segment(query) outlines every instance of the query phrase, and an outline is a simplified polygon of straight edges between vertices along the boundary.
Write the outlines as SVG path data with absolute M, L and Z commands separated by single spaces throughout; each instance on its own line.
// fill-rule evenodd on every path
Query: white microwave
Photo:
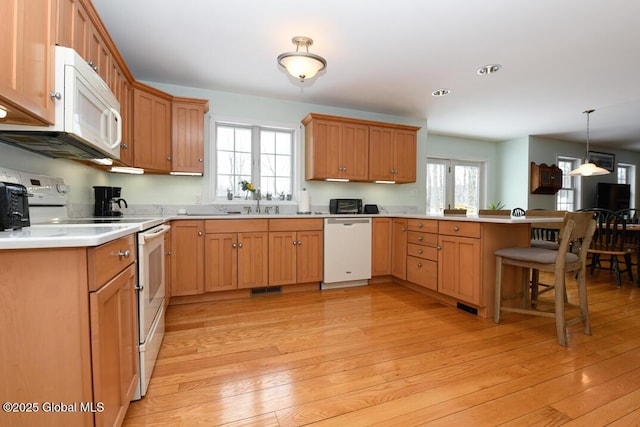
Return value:
M 50 126 L 33 126 L 0 124 L 0 141 L 53 158 L 90 159 L 104 158 L 119 159 L 122 134 L 122 122 L 119 102 L 108 86 L 91 66 L 71 48 L 55 46 L 55 89 L 51 94 L 52 102 L 55 102 L 54 124 Z

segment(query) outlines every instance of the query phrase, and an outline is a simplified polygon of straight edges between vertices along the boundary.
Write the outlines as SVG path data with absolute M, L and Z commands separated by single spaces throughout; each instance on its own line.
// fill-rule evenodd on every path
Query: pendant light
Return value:
M 589 122 L 590 114 L 596 110 L 591 109 L 583 111 L 584 114 L 587 114 L 587 131 L 586 146 L 585 163 L 582 164 L 577 168 L 568 173 L 568 175 L 573 176 L 592 176 L 609 174 L 609 171 L 594 164 L 589 161 Z
M 292 37 L 292 41 L 296 46 L 296 51 L 283 53 L 277 57 L 278 64 L 287 70 L 288 73 L 302 82 L 315 76 L 320 71 L 326 67 L 327 63 L 323 57 L 309 52 L 309 46 L 313 44 L 313 39 L 301 36 Z M 300 51 L 300 47 L 306 48 L 306 52 Z

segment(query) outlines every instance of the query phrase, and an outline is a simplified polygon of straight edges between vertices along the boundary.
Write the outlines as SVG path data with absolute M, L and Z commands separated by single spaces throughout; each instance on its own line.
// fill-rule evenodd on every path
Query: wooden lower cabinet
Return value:
M 204 232 L 205 226 L 203 220 L 179 220 L 171 222 L 171 289 L 171 297 L 179 296 L 196 295 L 204 292 L 204 261 L 205 245 Z
M 90 294 L 91 330 L 92 365 L 94 401 L 104 406 L 96 407 L 95 420 L 97 425 L 118 426 L 122 423 L 139 378 L 138 368 L 136 286 L 136 274 L 135 265 L 131 264 L 128 268 L 98 290 Z
M 391 254 L 392 258 L 391 263 L 391 274 L 395 277 L 404 280 L 406 279 L 407 269 L 407 219 L 401 218 L 394 218 L 392 222 L 392 249 Z
M 138 380 L 138 370 L 135 245 L 135 235 L 130 235 L 98 247 L 4 250 L 0 251 L 0 300 L 4 303 L 0 317 L 0 379 L 0 401 L 5 402 L 37 403 L 37 412 L 0 413 L 0 424 L 15 426 L 121 426 Z M 52 411 L 48 404 L 78 405 L 74 411 Z M 132 250 L 130 258 L 118 256 L 118 251 Z
M 438 291 L 444 294 L 471 304 L 481 305 L 481 275 L 480 264 L 481 258 L 480 239 L 445 235 L 439 237 L 438 241 L 440 249 L 438 259 Z
M 269 276 L 268 285 L 273 286 L 318 282 L 322 281 L 323 275 L 323 219 L 269 219 Z
M 389 275 L 391 274 L 392 254 L 392 218 L 373 218 L 372 223 L 372 271 L 371 273 L 372 277 L 378 276 Z
M 407 275 L 406 280 L 431 290 L 438 290 L 438 237 L 437 232 L 439 223 L 435 220 L 408 219 L 407 224 Z
M 207 233 L 205 237 L 205 292 L 239 289 L 265 286 L 268 279 L 268 259 L 267 255 L 268 249 L 268 234 L 264 232 L 256 232 L 252 233 Z
M 204 274 L 205 278 L 203 292 L 209 292 L 260 287 L 266 286 L 268 281 L 268 223 L 266 219 L 235 219 L 231 220 L 205 220 Z

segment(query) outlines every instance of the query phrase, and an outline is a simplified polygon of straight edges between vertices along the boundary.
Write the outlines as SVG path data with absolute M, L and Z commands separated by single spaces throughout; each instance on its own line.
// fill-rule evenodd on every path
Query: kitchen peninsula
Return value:
M 92 391 L 104 373 L 92 369 L 92 347 L 96 345 L 90 313 L 95 309 L 86 298 L 90 289 L 104 282 L 94 283 L 98 266 L 114 251 L 103 249 L 116 244 L 135 252 L 134 239 L 137 227 L 67 227 L 56 227 L 54 235 L 46 236 L 36 225 L 24 230 L 0 232 L 0 297 L 8 306 L 0 320 L 4 348 L 0 373 L 4 380 L 4 396 L 23 401 L 99 402 Z M 393 281 L 483 317 L 492 316 L 495 267 L 494 250 L 502 247 L 529 244 L 530 226 L 536 222 L 548 222 L 550 218 L 456 217 L 409 215 L 371 215 L 373 221 L 372 284 Z M 282 292 L 317 289 L 321 278 L 309 274 L 322 264 L 322 219 L 328 215 L 203 215 L 198 217 L 176 216 L 157 220 L 171 221 L 172 260 L 173 278 L 212 281 L 210 258 L 227 243 L 238 253 L 238 239 L 250 238 L 263 259 L 235 257 L 237 271 L 260 264 L 266 275 L 259 287 L 269 287 L 273 266 L 284 261 L 273 262 L 283 254 L 266 242 L 276 235 L 281 243 L 289 238 L 310 243 L 298 261 L 305 274 L 290 285 L 281 285 Z M 187 296 L 182 283 L 171 283 L 171 293 L 182 286 L 183 296 L 173 296 L 171 304 L 219 299 L 248 297 L 253 289 L 240 287 L 210 292 L 211 287 L 196 288 Z M 47 415 L 47 425 L 94 425 L 93 413 L 56 413 Z M 113 270 L 126 290 L 135 283 L 133 267 L 125 262 Z M 128 402 L 115 400 L 109 403 L 110 410 L 94 416 L 122 418 Z M 118 323 L 116 315 L 113 332 L 106 335 L 122 343 L 119 338 L 130 333 L 130 325 Z M 64 352 L 43 359 L 38 354 L 44 342 L 46 348 L 64 348 Z M 121 369 L 129 369 L 130 350 L 125 344 L 121 356 L 125 362 Z M 132 303 L 125 298 L 118 303 L 121 309 L 129 310 Z M 196 254 L 179 254 L 185 248 L 200 247 Z M 181 265 L 176 259 L 188 259 L 193 265 Z M 118 385 L 125 390 L 131 383 Z M 194 264 L 201 270 L 190 271 Z M 181 230 L 187 230 L 187 234 L 180 236 Z M 127 371 L 130 377 L 136 373 Z

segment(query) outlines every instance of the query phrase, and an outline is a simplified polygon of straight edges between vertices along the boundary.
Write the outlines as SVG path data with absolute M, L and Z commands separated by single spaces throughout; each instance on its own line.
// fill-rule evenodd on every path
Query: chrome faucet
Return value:
M 257 189 L 256 192 L 256 198 L 257 204 L 256 209 L 256 213 L 260 213 L 261 211 L 260 205 L 261 193 L 260 189 Z
M 265 214 L 269 214 L 270 208 L 272 207 L 268 206 L 267 206 L 263 209 L 265 210 Z
M 245 209 L 247 214 L 250 214 L 252 212 L 252 208 L 249 206 L 245 206 L 244 209 Z
M 275 214 L 279 214 L 280 213 L 279 209 L 279 205 L 276 205 L 275 208 Z

